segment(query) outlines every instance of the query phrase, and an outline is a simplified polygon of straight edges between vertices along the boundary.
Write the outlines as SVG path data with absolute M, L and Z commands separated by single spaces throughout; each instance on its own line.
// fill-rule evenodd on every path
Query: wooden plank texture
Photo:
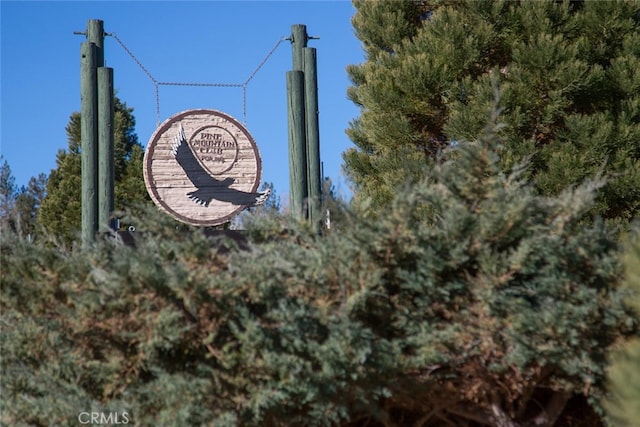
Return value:
M 257 191 L 261 176 L 261 161 L 257 145 L 246 128 L 234 118 L 216 110 L 189 110 L 173 116 L 159 126 L 152 136 L 146 148 L 144 163 L 144 178 L 150 196 L 159 208 L 178 220 L 190 224 L 204 226 L 217 225 L 229 221 L 254 201 L 258 195 Z

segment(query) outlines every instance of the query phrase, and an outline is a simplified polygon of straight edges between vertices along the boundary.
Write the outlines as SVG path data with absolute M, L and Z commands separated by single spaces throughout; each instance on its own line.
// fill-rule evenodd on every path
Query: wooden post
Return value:
M 86 33 L 87 41 L 95 44 L 96 48 L 97 59 L 96 62 L 98 68 L 104 66 L 104 24 L 102 20 L 89 20 L 87 24 L 87 31 Z
M 304 71 L 304 56 L 303 49 L 307 46 L 308 36 L 306 29 L 306 25 L 297 24 L 291 26 L 291 38 L 293 58 L 293 70 Z
M 321 191 L 320 152 L 318 110 L 317 75 L 317 71 L 316 48 L 303 48 L 304 54 L 304 79 L 305 101 L 306 140 L 307 162 L 308 200 L 309 200 L 309 219 L 314 226 L 319 225 L 322 218 L 321 209 Z
M 291 36 L 293 64 L 293 71 L 287 74 L 287 93 L 289 108 L 289 139 L 291 208 L 295 216 L 309 217 L 312 224 L 318 225 L 322 219 L 321 208 L 321 175 L 320 168 L 319 135 L 316 49 L 306 47 L 308 40 L 316 38 L 308 36 L 305 25 L 298 24 L 291 27 Z M 302 72 L 302 83 L 297 82 L 291 73 L 298 71 Z M 302 135 L 298 134 L 300 130 L 297 126 L 303 126 Z M 300 89 L 302 96 L 292 92 Z M 304 190 L 296 187 L 300 185 L 305 185 Z M 304 157 L 298 158 L 304 150 Z
M 98 67 L 97 71 L 98 115 L 98 227 L 111 227 L 110 218 L 114 208 L 114 103 L 113 80 L 113 69 L 106 67 Z
M 81 198 L 82 208 L 82 243 L 84 248 L 94 241 L 99 224 L 107 222 L 113 207 L 113 70 L 104 68 L 104 26 L 102 20 L 88 20 L 86 34 L 87 41 L 81 45 L 81 132 L 82 194 Z
M 97 54 L 95 44 L 87 41 L 81 44 L 81 144 L 82 184 L 81 188 L 82 218 L 81 232 L 82 236 L 82 242 L 85 247 L 93 241 L 97 230 L 97 150 L 97 140 L 98 136 L 97 127 L 98 110 L 97 101 Z
M 304 107 L 305 103 L 304 98 L 304 73 L 299 70 L 293 70 L 286 73 L 287 87 L 288 119 L 289 151 L 290 185 L 290 206 L 293 217 L 302 218 L 306 217 L 305 208 L 305 204 L 308 194 L 305 135 L 306 133 Z

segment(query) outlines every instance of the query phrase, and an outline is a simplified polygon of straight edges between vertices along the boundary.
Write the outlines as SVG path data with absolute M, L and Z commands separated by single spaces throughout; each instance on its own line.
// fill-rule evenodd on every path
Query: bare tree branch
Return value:
M 558 418 L 562 413 L 571 395 L 571 394 L 565 391 L 563 391 L 554 393 L 544 409 L 536 417 L 524 424 L 524 427 L 539 427 L 548 426 L 550 427 L 554 425 Z

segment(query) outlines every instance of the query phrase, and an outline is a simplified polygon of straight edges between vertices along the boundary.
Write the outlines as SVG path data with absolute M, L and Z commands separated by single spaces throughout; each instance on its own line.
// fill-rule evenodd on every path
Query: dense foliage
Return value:
M 38 223 L 49 233 L 66 243 L 74 241 L 79 235 L 81 220 L 81 142 L 80 112 L 72 113 L 66 129 L 68 138 L 68 150 L 59 150 L 56 161 L 57 167 L 51 171 L 46 186 L 46 194 L 38 212 Z M 132 108 L 115 98 L 114 159 L 115 205 L 116 210 L 124 210 L 149 201 L 144 182 L 142 164 L 145 150 L 138 142 L 135 132 L 135 119 Z
M 29 243 L 3 235 L 1 277 L 2 421 L 11 425 L 78 425 L 78 413 L 88 411 L 125 414 L 136 425 L 250 425 L 519 426 L 555 424 L 585 426 L 589 412 L 597 426 L 605 375 L 603 362 L 612 343 L 637 329 L 637 320 L 623 304 L 617 242 L 600 223 L 586 227 L 580 222 L 591 207 L 600 181 L 591 181 L 554 197 L 539 196 L 526 182 L 524 165 L 504 175 L 499 164 L 498 125 L 491 125 L 479 139 L 446 152 L 418 185 L 405 188 L 379 216 L 354 207 L 343 214 L 347 225 L 322 237 L 303 225 L 287 224 L 283 232 L 280 218 L 266 216 L 248 231 L 249 250 L 236 250 L 233 241 L 216 242 L 195 229 L 176 229 L 172 220 L 149 211 L 138 225 L 141 235 L 133 249 L 108 240 L 85 252 Z M 572 402 L 589 402 L 578 423 L 571 416 Z
M 325 205 L 332 211 L 331 228 L 323 231 L 281 216 L 276 191 L 265 205 L 245 213 L 235 222 L 247 232 L 204 230 L 181 225 L 151 207 L 138 206 L 125 221 L 136 225 L 135 240 L 126 246 L 115 232 L 82 249 L 70 244 L 80 223 L 80 118 L 72 114 L 68 128 L 69 150 L 60 152 L 44 193 L 44 176 L 18 192 L 6 162 L 0 167 L 0 395 L 0 426 L 78 426 L 83 414 L 101 413 L 113 424 L 148 426 L 421 426 L 570 427 L 633 426 L 639 418 L 640 245 L 631 225 L 640 207 L 640 3 L 636 1 L 588 2 L 363 1 L 355 0 L 354 26 L 368 59 L 348 71 L 354 83 L 349 95 L 363 110 L 348 131 L 357 147 L 345 154 L 346 168 L 356 188 L 355 202 L 347 206 L 329 190 Z M 142 178 L 142 149 L 135 136 L 132 109 L 116 102 L 116 203 L 118 210 L 147 199 Z M 33 218 L 50 232 L 33 241 L 20 218 Z M 622 222 L 627 235 L 612 226 Z
M 9 228 L 22 238 L 26 238 L 32 240 L 37 232 L 37 225 L 36 216 L 41 203 L 44 198 L 47 179 L 46 174 L 42 173 L 36 177 L 32 177 L 26 186 L 18 187 L 15 183 L 15 179 L 8 163 L 5 159 L 0 166 L 0 228 L 6 227 Z
M 609 389 L 610 395 L 607 404 L 608 413 L 614 421 L 614 425 L 620 427 L 632 427 L 638 424 L 640 417 L 640 336 L 626 345 L 623 350 L 614 354 L 613 361 L 609 374 L 610 385 Z M 637 237 L 631 243 L 625 257 L 626 276 L 625 285 L 631 292 L 631 296 L 626 302 L 634 308 L 638 316 L 640 316 L 640 241 Z
M 345 153 L 346 170 L 355 185 L 358 197 L 369 197 L 378 205 L 388 203 L 399 185 L 406 180 L 421 180 L 423 166 L 434 161 L 441 150 L 461 140 L 474 138 L 485 124 L 485 112 L 493 101 L 493 80 L 498 79 L 502 91 L 503 121 L 508 125 L 501 130 L 505 146 L 499 162 L 505 172 L 527 156 L 532 157 L 528 173 L 540 195 L 555 195 L 602 170 L 609 178 L 604 190 L 599 193 L 594 211 L 610 221 L 624 224 L 640 214 L 640 36 L 640 1 L 411 1 L 403 2 L 354 0 L 356 12 L 352 23 L 365 51 L 366 62 L 348 68 L 354 86 L 349 91 L 350 98 L 361 107 L 361 113 L 347 132 L 357 147 Z

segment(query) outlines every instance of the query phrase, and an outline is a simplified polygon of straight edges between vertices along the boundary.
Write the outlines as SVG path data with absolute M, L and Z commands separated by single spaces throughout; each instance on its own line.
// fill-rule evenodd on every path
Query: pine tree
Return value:
M 15 204 L 15 200 L 17 188 L 15 182 L 15 178 L 12 173 L 10 166 L 6 160 L 0 156 L 0 160 L 4 160 L 0 166 L 0 218 L 2 222 L 2 228 L 7 227 L 11 221 L 13 214 Z
M 325 232 L 340 232 L 343 227 L 349 227 L 349 202 L 340 193 L 329 177 L 326 177 L 323 182 L 323 204 L 322 204 L 324 219 L 324 224 Z
M 520 2 L 504 1 L 408 2 L 356 0 L 353 25 L 366 53 L 366 62 L 347 68 L 354 85 L 349 91 L 350 98 L 361 107 L 361 116 L 352 123 L 348 132 L 356 147 L 344 154 L 347 171 L 360 197 L 371 197 L 377 206 L 388 202 L 403 181 L 420 179 L 423 165 L 432 163 L 442 149 L 461 140 L 473 138 L 485 125 L 484 113 L 493 101 L 492 80 L 497 79 L 503 92 L 504 120 L 507 126 L 501 131 L 506 149 L 501 154 L 501 167 L 506 171 L 526 157 L 532 157 L 529 173 L 541 195 L 556 195 L 569 185 L 574 185 L 603 171 L 609 178 L 597 201 L 595 212 L 615 221 L 628 222 L 640 212 L 640 26 L 640 1 L 548 1 Z
M 15 208 L 16 212 L 16 230 L 19 236 L 32 240 L 38 233 L 37 214 L 40 206 L 46 195 L 47 174 L 41 173 L 36 177 L 32 177 L 26 186 L 21 187 L 16 196 Z
M 8 163 L 5 159 L 0 167 L 0 228 L 4 228 L 9 229 L 16 233 L 22 238 L 33 239 L 37 229 L 36 218 L 37 211 L 45 193 L 46 175 L 41 173 L 38 177 L 32 177 L 27 185 L 18 188 L 15 183 L 15 179 Z
M 66 128 L 68 139 L 68 149 L 59 151 L 56 160 L 57 167 L 51 171 L 47 182 L 46 195 L 38 212 L 38 222 L 45 230 L 66 242 L 70 242 L 76 238 L 81 222 L 81 158 L 80 113 L 74 112 Z M 147 202 L 149 198 L 145 189 L 142 166 L 144 151 L 138 142 L 135 132 L 135 120 L 132 109 L 116 97 L 115 101 L 114 158 L 115 205 L 116 211 L 123 211 L 127 208 L 133 208 L 138 204 Z

